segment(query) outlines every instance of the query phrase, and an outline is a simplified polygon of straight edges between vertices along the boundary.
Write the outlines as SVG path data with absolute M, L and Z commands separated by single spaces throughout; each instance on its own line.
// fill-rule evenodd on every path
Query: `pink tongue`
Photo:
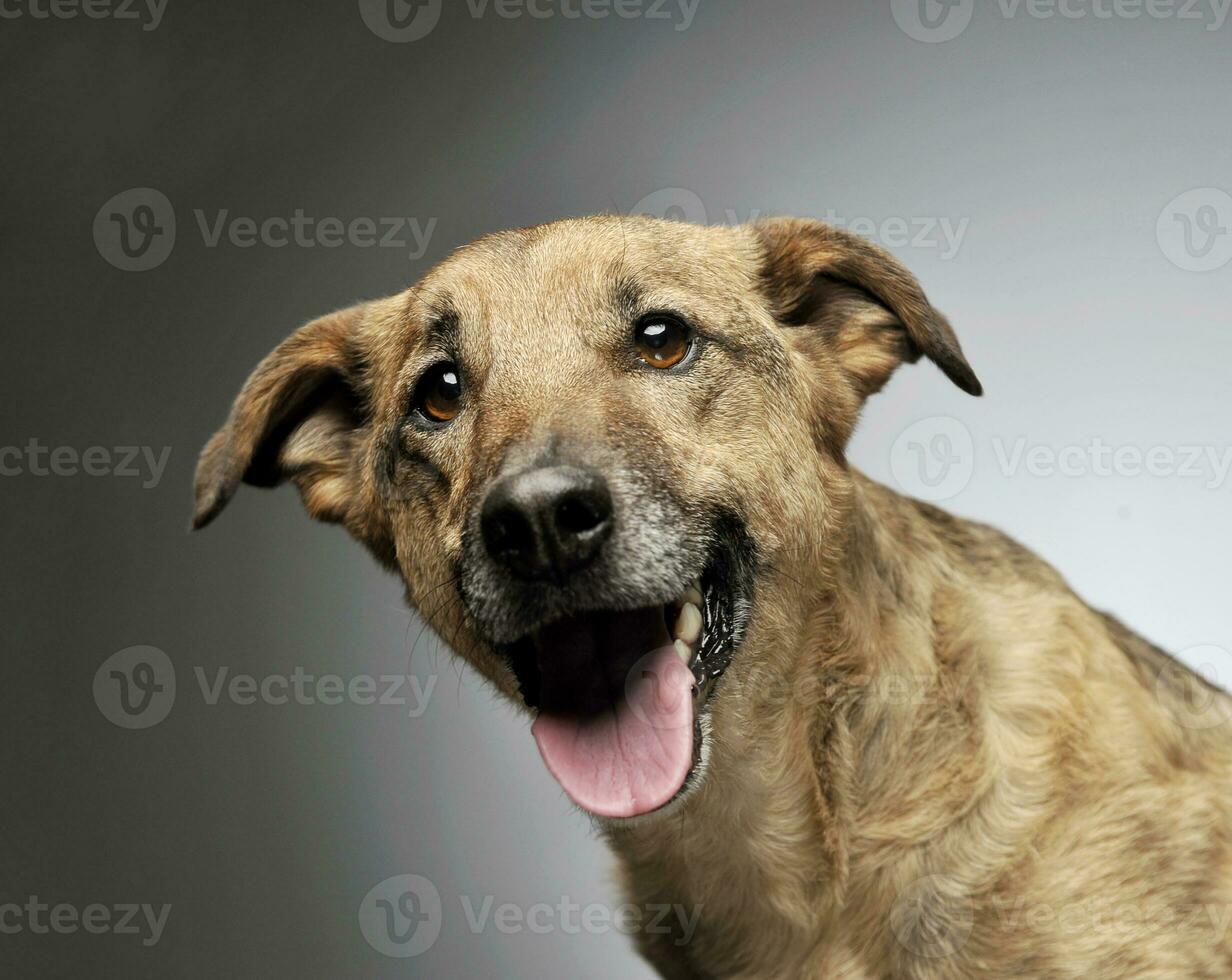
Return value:
M 541 713 L 532 726 L 532 733 L 548 769 L 575 803 L 595 815 L 617 818 L 637 816 L 664 806 L 680 790 L 691 768 L 693 757 L 693 675 L 670 644 L 645 656 L 635 665 L 618 705 L 595 716 L 583 718 Z

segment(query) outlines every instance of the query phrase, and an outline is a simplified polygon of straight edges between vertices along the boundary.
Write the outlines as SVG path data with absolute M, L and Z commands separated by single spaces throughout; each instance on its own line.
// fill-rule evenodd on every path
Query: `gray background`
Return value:
M 1232 189 L 1231 23 L 1120 16 L 1046 19 L 981 1 L 963 34 L 943 44 L 917 40 L 897 24 L 888 0 L 864 4 L 701 1 L 687 30 L 673 0 L 670 20 L 481 15 L 452 0 L 429 36 L 393 44 L 369 30 L 355 3 L 169 3 L 156 31 L 127 20 L 20 16 L 0 21 L 3 140 L 4 445 L 172 447 L 158 486 L 119 476 L 1 476 L 4 628 L 0 901 L 173 905 L 159 943 L 118 935 L 0 935 L 0 970 L 34 976 L 635 977 L 647 972 L 617 932 L 470 930 L 460 904 L 616 903 L 606 853 L 545 772 L 522 719 L 494 700 L 402 607 L 399 588 L 338 530 L 309 523 L 291 491 L 245 493 L 208 533 L 187 535 L 193 460 L 254 362 L 298 323 L 341 304 L 399 290 L 450 250 L 483 232 L 578 214 L 662 204 L 718 222 L 768 212 L 870 219 L 956 324 L 989 396 L 967 400 L 929 366 L 905 370 L 870 408 L 851 454 L 866 471 L 911 490 L 913 463 L 953 464 L 948 508 L 1002 526 L 1057 564 L 1084 595 L 1228 684 L 1232 631 L 1227 602 L 1232 479 L 1214 471 L 1062 475 L 999 463 L 1015 445 L 1229 450 L 1232 265 L 1197 273 L 1167 234 L 1170 201 L 1196 188 Z M 426 256 L 412 261 L 406 248 L 206 245 L 193 210 L 259 219 L 281 215 L 437 219 Z M 253 674 L 412 674 L 433 691 L 420 718 L 397 706 L 206 703 L 193 669 Z M 405 872 L 430 878 L 444 903 L 440 939 L 416 959 L 388 959 L 364 942 L 356 911 L 374 884 Z M 175 705 L 162 723 L 134 732 L 110 724 L 91 695 L 94 673 L 112 653 L 140 643 L 165 650 L 179 678 Z M 127 273 L 109 263 L 91 233 L 96 213 L 116 193 L 154 187 L 170 200 L 178 223 L 174 251 L 157 269 Z M 893 220 L 968 222 L 958 253 L 897 241 Z M 1190 209 L 1232 226 L 1232 208 L 1209 190 Z M 935 444 L 936 417 L 956 418 L 971 446 Z

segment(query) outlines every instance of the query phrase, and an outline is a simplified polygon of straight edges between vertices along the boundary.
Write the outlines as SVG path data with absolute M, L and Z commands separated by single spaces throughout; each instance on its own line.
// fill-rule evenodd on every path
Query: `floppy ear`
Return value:
M 977 396 L 983 393 L 981 384 L 966 359 L 954 331 L 945 317 L 931 306 L 915 277 L 888 252 L 860 237 L 812 219 L 776 218 L 758 222 L 753 226 L 765 251 L 764 284 L 779 321 L 789 326 L 817 328 L 809 333 L 829 350 L 863 399 L 881 389 L 899 364 L 928 357 L 963 391 Z
M 302 327 L 265 357 L 243 387 L 224 426 L 210 439 L 201 454 L 196 473 L 193 528 L 202 528 L 221 512 L 242 482 L 269 488 L 289 479 L 296 483 L 308 513 L 321 520 L 347 523 L 357 506 L 360 488 L 358 453 L 362 431 L 367 422 L 367 408 L 359 387 L 362 375 L 355 339 L 367 307 L 366 303 L 325 316 Z

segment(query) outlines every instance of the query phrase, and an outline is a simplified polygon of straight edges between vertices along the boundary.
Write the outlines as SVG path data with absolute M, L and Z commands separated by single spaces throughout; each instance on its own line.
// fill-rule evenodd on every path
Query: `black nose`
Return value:
M 556 465 L 534 469 L 501 479 L 489 491 L 481 512 L 481 533 L 490 557 L 518 577 L 529 580 L 560 579 L 593 563 L 612 529 L 612 499 L 605 480 L 594 471 L 570 466 Z

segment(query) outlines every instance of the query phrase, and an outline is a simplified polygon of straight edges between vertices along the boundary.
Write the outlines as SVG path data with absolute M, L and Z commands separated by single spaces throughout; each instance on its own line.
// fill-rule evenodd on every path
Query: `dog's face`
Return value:
M 903 268 L 874 246 L 815 222 L 778 220 L 741 228 L 708 228 L 605 216 L 491 236 L 461 250 L 407 292 L 332 315 L 302 328 L 258 366 L 223 428 L 205 449 L 199 471 L 196 525 L 212 520 L 242 480 L 265 486 L 292 478 L 314 516 L 342 523 L 404 577 L 411 604 L 463 657 L 535 714 L 534 734 L 546 764 L 577 804 L 601 817 L 624 818 L 659 810 L 697 782 L 708 713 L 724 695 L 724 673 L 754 668 L 759 627 L 784 613 L 784 590 L 800 588 L 791 570 L 814 565 L 841 521 L 847 484 L 841 453 L 863 402 L 901 362 L 927 355 L 969 392 L 979 389 L 952 333 Z

